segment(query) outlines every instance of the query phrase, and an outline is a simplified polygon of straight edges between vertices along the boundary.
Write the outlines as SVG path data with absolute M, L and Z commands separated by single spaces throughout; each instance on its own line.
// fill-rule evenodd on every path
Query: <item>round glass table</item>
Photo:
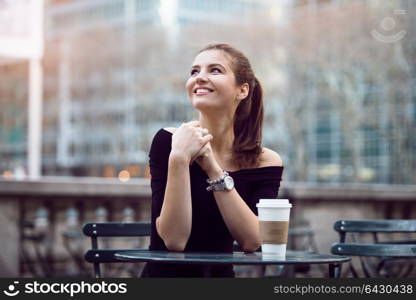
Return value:
M 130 262 L 140 262 L 176 263 L 199 264 L 204 266 L 204 275 L 209 278 L 210 272 L 210 266 L 223 264 L 244 265 L 280 265 L 313 264 L 327 264 L 329 267 L 329 276 L 337 278 L 340 276 L 341 264 L 347 262 L 351 259 L 349 257 L 326 254 L 321 254 L 305 251 L 294 251 L 288 250 L 285 257 L 281 257 L 274 255 L 264 254 L 260 252 L 255 252 L 251 253 L 245 252 L 221 253 L 213 252 L 180 252 L 158 251 L 145 249 L 126 250 L 115 253 L 115 257 L 121 261 Z

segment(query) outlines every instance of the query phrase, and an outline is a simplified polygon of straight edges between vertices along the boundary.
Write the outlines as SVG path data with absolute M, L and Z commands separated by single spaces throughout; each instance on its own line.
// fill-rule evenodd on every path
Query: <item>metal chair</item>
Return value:
M 87 261 L 94 264 L 94 274 L 95 278 L 101 278 L 100 263 L 120 263 L 121 261 L 116 259 L 114 255 L 115 253 L 133 249 L 117 249 L 99 248 L 98 237 L 139 237 L 150 236 L 151 230 L 151 224 L 147 222 L 119 223 L 115 222 L 105 222 L 101 223 L 88 223 L 83 226 L 83 233 L 91 238 L 92 249 L 88 250 L 85 255 L 86 262 Z
M 340 236 L 340 242 L 332 245 L 331 251 L 333 254 L 344 255 L 358 256 L 361 263 L 362 269 L 366 277 L 404 277 L 408 275 L 412 272 L 414 265 L 409 259 L 416 259 L 416 240 L 409 239 L 407 240 L 381 240 L 380 235 L 389 235 L 395 233 L 405 233 L 407 234 L 416 233 L 416 220 L 338 220 L 334 225 L 334 230 L 338 232 Z M 361 234 L 372 234 L 372 243 L 363 243 L 360 239 Z M 359 277 L 358 273 L 352 264 L 350 264 L 350 270 L 354 277 Z M 373 257 L 377 258 L 377 262 L 372 262 L 368 257 Z M 347 242 L 347 233 L 351 238 L 352 242 Z

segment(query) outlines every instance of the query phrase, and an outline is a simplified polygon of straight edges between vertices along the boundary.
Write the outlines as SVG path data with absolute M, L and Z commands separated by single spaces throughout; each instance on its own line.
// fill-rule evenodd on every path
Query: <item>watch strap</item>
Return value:
M 210 185 L 205 189 L 208 191 L 223 191 L 227 190 L 226 186 L 225 185 L 225 178 L 228 177 L 229 177 L 229 173 L 225 171 L 223 171 L 223 175 L 219 178 L 214 180 L 207 179 L 207 183 Z

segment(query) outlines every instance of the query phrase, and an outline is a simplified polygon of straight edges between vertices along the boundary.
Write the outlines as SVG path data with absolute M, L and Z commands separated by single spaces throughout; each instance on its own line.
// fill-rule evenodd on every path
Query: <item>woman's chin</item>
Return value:
M 212 102 L 212 100 L 210 101 L 207 99 L 192 99 L 191 103 L 194 108 L 200 111 L 210 110 L 214 110 L 220 108 L 220 107 Z

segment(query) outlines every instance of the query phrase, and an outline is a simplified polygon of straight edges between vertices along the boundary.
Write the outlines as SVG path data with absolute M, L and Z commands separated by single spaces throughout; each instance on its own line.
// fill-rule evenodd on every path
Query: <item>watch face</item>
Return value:
M 224 179 L 224 184 L 226 189 L 229 190 L 233 189 L 234 187 L 234 182 L 232 177 L 228 176 L 227 175 Z

